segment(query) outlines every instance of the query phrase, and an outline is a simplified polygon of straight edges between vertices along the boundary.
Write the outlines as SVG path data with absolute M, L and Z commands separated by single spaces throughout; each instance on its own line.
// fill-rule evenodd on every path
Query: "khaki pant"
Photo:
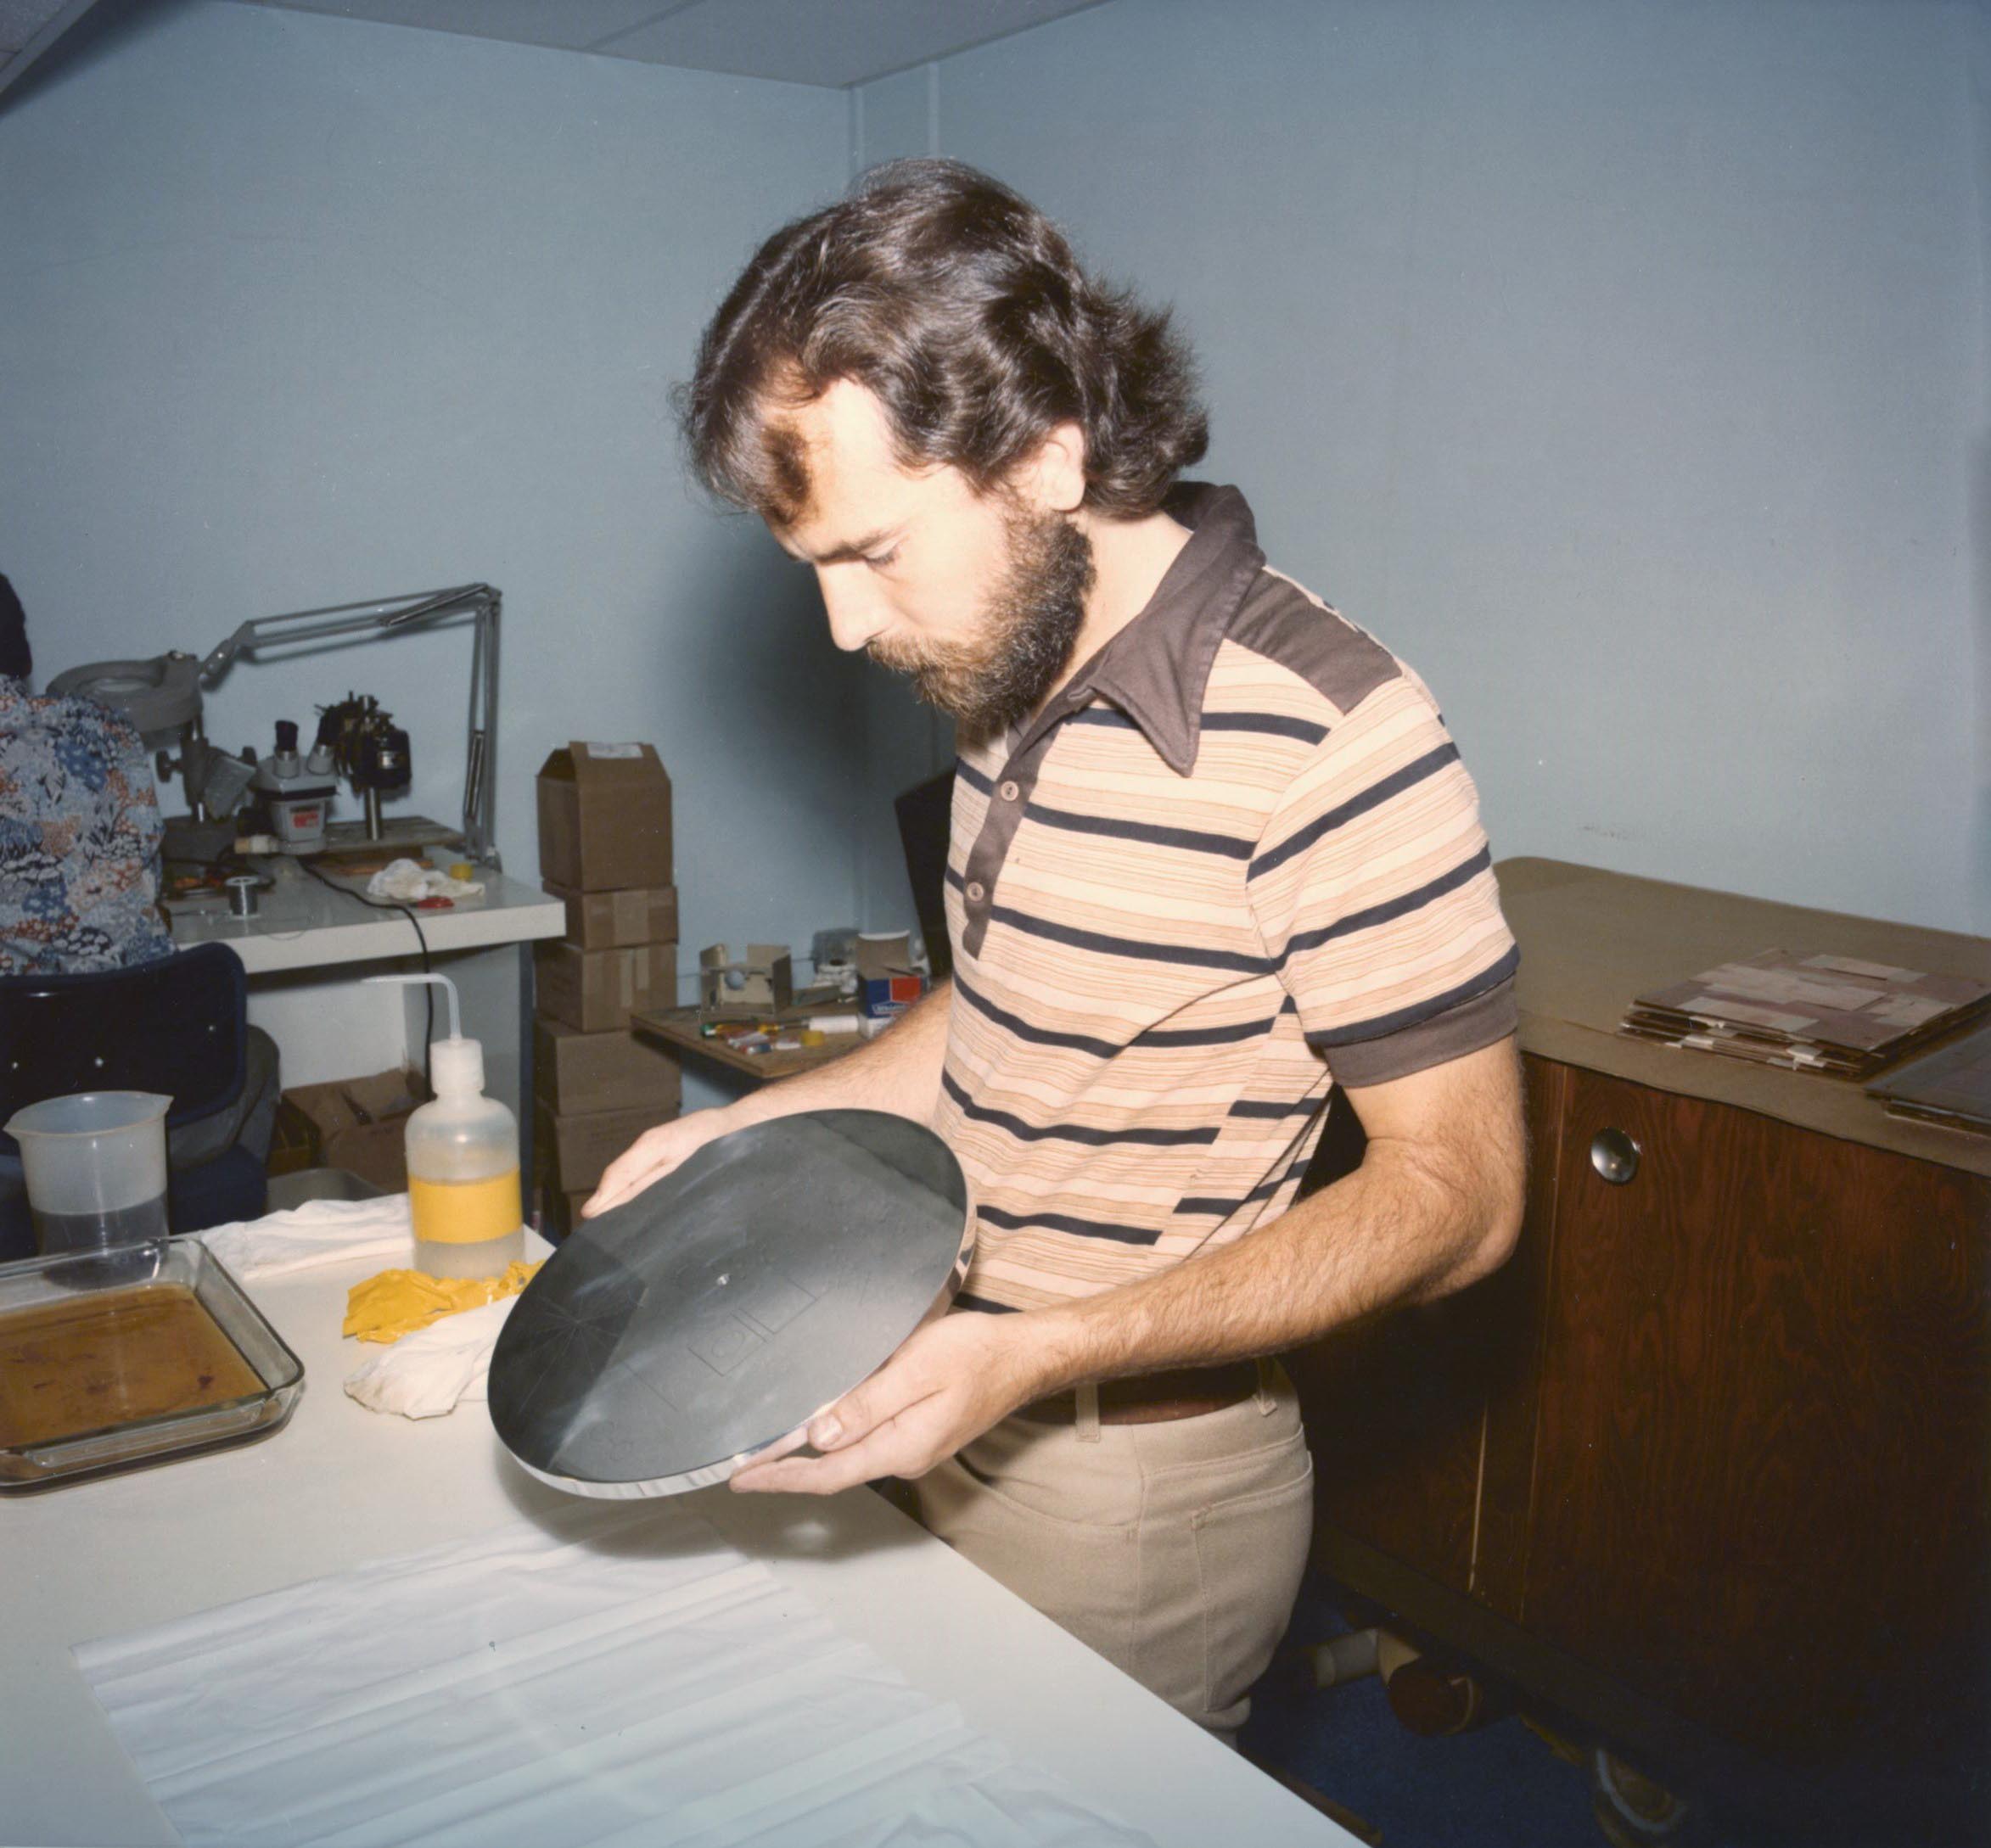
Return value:
M 1311 1467 L 1293 1385 L 1276 1363 L 1262 1364 L 1258 1395 L 1217 1412 L 1154 1425 L 1099 1425 L 1096 1389 L 1080 1388 L 1076 1425 L 1046 1425 L 1012 1416 L 937 1466 L 917 1484 L 921 1520 L 932 1532 L 1190 1718 L 1231 1744 L 1250 1709 L 1247 1691 L 1265 1669 L 1287 1622 L 1304 1566 L 1311 1526 Z

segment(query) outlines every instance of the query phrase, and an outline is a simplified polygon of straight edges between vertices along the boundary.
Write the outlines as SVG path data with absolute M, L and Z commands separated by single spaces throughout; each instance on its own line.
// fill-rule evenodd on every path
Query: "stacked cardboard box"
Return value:
M 536 946 L 535 1168 L 545 1222 L 563 1236 L 608 1165 L 642 1130 L 676 1116 L 682 1097 L 676 1057 L 630 1030 L 633 1013 L 676 1005 L 677 896 L 672 880 L 670 785 L 653 745 L 576 742 L 551 753 L 539 775 L 536 793 L 543 888 L 565 904 L 568 927 L 564 938 Z

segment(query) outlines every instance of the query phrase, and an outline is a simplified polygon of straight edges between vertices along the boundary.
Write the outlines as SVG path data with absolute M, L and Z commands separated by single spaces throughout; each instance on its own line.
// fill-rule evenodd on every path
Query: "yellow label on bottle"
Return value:
M 452 1244 L 473 1244 L 502 1237 L 519 1229 L 522 1224 L 519 1170 L 514 1168 L 504 1174 L 467 1182 L 434 1181 L 411 1177 L 409 1186 L 414 1234 L 418 1241 Z

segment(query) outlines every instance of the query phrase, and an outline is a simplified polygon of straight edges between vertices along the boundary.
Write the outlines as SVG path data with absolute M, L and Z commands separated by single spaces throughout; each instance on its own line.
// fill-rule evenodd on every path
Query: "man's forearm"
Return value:
M 1432 1183 L 1386 1152 L 1374 1151 L 1361 1168 L 1257 1232 L 1154 1276 L 1055 1308 L 1029 1311 L 1014 1319 L 1027 1334 L 1040 1392 L 1057 1392 L 1078 1383 L 1279 1352 L 1393 1305 L 1439 1296 L 1496 1267 L 1511 1246 L 1519 1204 L 1493 1188 L 1473 1198 Z
M 734 1477 L 735 1488 L 832 1492 L 887 1473 L 917 1476 L 1033 1399 L 1083 1382 L 1280 1352 L 1390 1303 L 1443 1293 L 1498 1263 L 1508 1247 L 1518 1215 L 1518 1190 L 1509 1172 L 1489 1163 L 1480 1183 L 1466 1187 L 1407 1152 L 1374 1140 L 1358 1173 L 1247 1238 L 1148 1280 L 1063 1307 L 1007 1315 L 944 1315 L 923 1325 L 879 1371 L 810 1421 L 805 1436 L 821 1456 L 764 1459 Z
M 808 1110 L 838 1108 L 873 1109 L 928 1123 L 939 1099 L 952 984 L 944 981 L 874 1039 L 826 1066 L 763 1086 L 729 1107 L 743 1125 Z

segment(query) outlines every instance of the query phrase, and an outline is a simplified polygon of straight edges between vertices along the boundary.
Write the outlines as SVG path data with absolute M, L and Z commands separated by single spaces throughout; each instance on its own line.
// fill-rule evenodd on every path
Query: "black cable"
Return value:
M 401 911 L 414 929 L 420 949 L 423 973 L 432 973 L 430 952 L 418 919 L 412 907 L 400 901 L 377 899 L 351 887 L 336 882 L 321 871 L 308 859 L 299 856 L 296 862 L 306 872 L 333 892 L 342 893 L 371 908 Z M 434 983 L 424 983 L 425 1016 L 423 1068 L 423 1084 L 431 1099 L 435 1095 L 431 1072 L 430 1044 L 434 1033 Z

